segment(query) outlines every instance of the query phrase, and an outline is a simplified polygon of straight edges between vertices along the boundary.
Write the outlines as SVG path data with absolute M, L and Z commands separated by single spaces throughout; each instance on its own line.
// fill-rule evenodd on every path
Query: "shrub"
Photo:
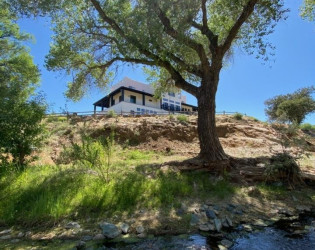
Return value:
M 242 120 L 243 116 L 241 113 L 235 113 L 233 116 L 234 119 L 238 120 Z
M 108 117 L 112 118 L 117 116 L 117 115 L 114 110 L 109 110 L 107 114 Z
M 170 114 L 172 115 L 169 115 L 169 120 L 174 121 L 175 120 L 174 115 Z
M 300 124 L 300 128 L 303 130 L 308 130 L 315 131 L 315 125 L 313 125 L 309 123 L 305 123 L 301 125 Z
M 287 183 L 292 186 L 303 183 L 300 174 L 300 169 L 294 158 L 287 153 L 280 153 L 275 155 L 270 159 L 270 163 L 266 168 L 265 173 L 267 182 L 268 181 L 279 181 L 279 180 Z
M 186 123 L 188 121 L 188 117 L 184 115 L 178 115 L 177 118 L 178 121 L 182 123 Z
M 112 159 L 114 154 L 115 148 L 114 132 L 112 132 L 108 137 L 104 137 L 98 140 L 96 140 L 86 135 L 81 135 L 82 143 L 73 143 L 70 148 L 64 148 L 64 150 L 61 154 L 58 160 L 58 163 L 63 163 L 67 164 L 72 163 L 75 165 L 79 165 L 80 167 L 94 169 L 96 170 L 98 174 L 104 181 L 109 182 L 109 171 L 112 163 Z

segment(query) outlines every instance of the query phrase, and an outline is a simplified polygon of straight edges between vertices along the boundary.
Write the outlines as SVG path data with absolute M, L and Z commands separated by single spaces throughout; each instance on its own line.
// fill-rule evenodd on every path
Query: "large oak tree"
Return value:
M 238 46 L 247 52 L 267 60 L 268 56 L 272 51 L 272 46 L 265 37 L 272 33 L 277 22 L 285 16 L 286 11 L 282 0 L 120 0 L 66 0 L 50 1 L 46 0 L 32 1 L 12 0 L 13 7 L 18 7 L 20 11 L 27 13 L 44 14 L 50 14 L 53 24 L 53 29 L 55 33 L 47 60 L 47 67 L 52 70 L 64 70 L 73 76 L 73 80 L 69 85 L 67 96 L 75 100 L 79 100 L 90 86 L 102 87 L 108 83 L 116 65 L 123 63 L 142 64 L 153 68 L 158 71 L 162 82 L 173 84 L 196 97 L 198 101 L 198 128 L 200 143 L 200 157 L 212 163 L 225 163 L 229 161 L 219 141 L 215 127 L 215 100 L 222 66 L 232 53 L 234 48 Z

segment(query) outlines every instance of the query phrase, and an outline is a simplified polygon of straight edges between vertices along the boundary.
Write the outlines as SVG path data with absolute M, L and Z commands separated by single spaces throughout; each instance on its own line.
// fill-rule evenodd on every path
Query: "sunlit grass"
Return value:
M 159 165 L 168 158 L 158 153 L 126 150 L 116 154 L 113 162 L 110 181 L 106 183 L 93 172 L 73 166 L 36 166 L 28 167 L 23 173 L 12 172 L 0 177 L 0 224 L 8 224 L 23 223 L 29 225 L 44 222 L 55 222 L 61 219 L 75 214 L 82 217 L 93 214 L 97 216 L 105 214 L 110 216 L 115 213 L 130 213 L 139 208 L 157 209 L 162 208 L 170 208 L 176 206 L 186 199 L 204 199 L 208 197 L 224 198 L 236 190 L 226 181 L 222 180 L 215 183 L 210 179 L 210 175 L 203 173 L 183 173 L 171 171 L 162 171 Z

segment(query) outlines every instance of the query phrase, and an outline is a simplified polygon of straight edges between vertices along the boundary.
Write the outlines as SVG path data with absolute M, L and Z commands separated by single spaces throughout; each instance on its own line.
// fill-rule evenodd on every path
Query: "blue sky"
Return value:
M 268 38 L 276 47 L 274 60 L 264 64 L 262 60 L 258 60 L 240 51 L 236 52 L 229 66 L 222 71 L 217 96 L 217 111 L 235 111 L 248 114 L 262 120 L 266 120 L 264 112 L 264 101 L 276 95 L 289 93 L 303 87 L 315 85 L 315 24 L 302 20 L 299 15 L 298 11 L 301 1 L 287 1 L 287 7 L 291 9 L 287 21 L 282 21 L 277 25 L 275 33 Z M 45 69 L 44 65 L 45 57 L 48 53 L 52 33 L 49 28 L 50 25 L 48 21 L 42 18 L 35 19 L 23 19 L 18 22 L 22 30 L 32 34 L 35 38 L 36 42 L 27 44 L 30 48 L 35 62 L 41 70 L 42 78 L 40 89 L 46 94 L 47 100 L 51 106 L 53 111 L 58 112 L 67 105 L 69 111 L 89 111 L 93 109 L 92 103 L 104 96 L 105 92 L 101 93 L 98 91 L 93 90 L 79 102 L 75 103 L 66 99 L 63 94 L 66 89 L 67 81 L 67 76 L 59 72 L 50 72 Z M 113 83 L 117 82 L 125 76 L 142 82 L 146 82 L 146 76 L 142 71 L 141 67 L 133 66 L 134 67 L 123 66 L 115 77 Z M 310 123 L 315 124 L 315 116 L 314 114 L 307 117 L 305 121 Z M 196 99 L 192 96 L 188 95 L 188 103 L 192 104 L 196 104 Z

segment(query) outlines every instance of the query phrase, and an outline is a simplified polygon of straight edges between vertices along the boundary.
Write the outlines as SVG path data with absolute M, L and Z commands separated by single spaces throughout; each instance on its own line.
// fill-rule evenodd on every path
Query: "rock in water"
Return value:
M 108 223 L 106 222 L 102 222 L 104 223 L 100 223 L 100 226 L 103 232 L 103 235 L 108 238 L 112 238 L 111 239 L 118 237 L 121 233 L 121 230 L 116 226 L 113 224 Z
M 222 228 L 222 224 L 220 219 L 214 219 L 214 221 L 215 227 L 218 232 L 220 232 Z

